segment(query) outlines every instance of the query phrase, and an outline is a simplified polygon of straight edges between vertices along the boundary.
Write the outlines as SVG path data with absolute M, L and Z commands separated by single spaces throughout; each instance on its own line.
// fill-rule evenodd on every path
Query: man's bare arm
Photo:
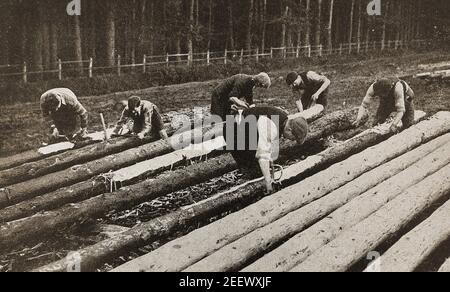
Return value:
M 357 118 L 354 124 L 356 126 L 360 126 L 361 122 L 363 119 L 367 114 L 368 108 L 370 105 L 372 101 L 375 96 L 374 87 L 375 86 L 371 85 L 366 94 L 360 107 Z

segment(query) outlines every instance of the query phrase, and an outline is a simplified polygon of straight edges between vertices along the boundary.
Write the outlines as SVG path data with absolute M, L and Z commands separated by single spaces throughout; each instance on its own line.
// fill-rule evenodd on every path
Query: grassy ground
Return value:
M 417 65 L 449 60 L 450 56 L 444 52 L 430 52 L 430 53 L 368 59 L 355 61 L 355 59 L 323 60 L 323 64 L 305 68 L 294 68 L 300 70 L 311 69 L 327 73 L 331 78 L 333 82 L 331 89 L 330 111 L 358 105 L 367 88 L 374 79 L 383 76 L 402 76 L 420 72 Z M 116 101 L 125 99 L 133 93 L 155 102 L 164 112 L 209 105 L 210 92 L 219 83 L 218 79 L 213 81 L 183 84 L 163 87 L 157 87 L 141 90 L 94 97 L 85 97 L 79 98 L 90 113 L 90 131 L 100 130 L 100 122 L 99 113 L 103 113 L 109 125 L 113 125 L 119 114 L 111 110 Z M 0 156 L 6 156 L 37 148 L 46 140 L 47 128 L 41 117 L 39 105 L 34 103 L 29 103 L 18 105 L 0 107 Z M 450 90 L 448 84 L 439 84 L 407 78 L 417 94 L 417 107 L 431 113 L 440 110 L 450 110 Z M 282 78 L 289 69 L 283 71 L 271 72 L 275 83 L 269 91 L 258 90 L 255 97 L 262 103 L 269 103 L 293 110 L 294 106 L 290 91 L 286 87 Z

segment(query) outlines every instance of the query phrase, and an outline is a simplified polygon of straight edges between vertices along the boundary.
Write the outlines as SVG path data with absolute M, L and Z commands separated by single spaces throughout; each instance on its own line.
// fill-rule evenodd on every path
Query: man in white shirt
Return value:
M 242 118 L 237 121 L 232 116 L 228 116 L 224 131 L 227 144 L 227 148 L 231 153 L 241 169 L 246 174 L 254 177 L 262 174 L 265 178 L 267 193 L 273 193 L 273 179 L 271 173 L 271 167 L 278 158 L 279 154 L 280 138 L 283 136 L 290 140 L 297 141 L 300 145 L 303 144 L 308 133 L 308 124 L 304 118 L 298 118 L 291 121 L 284 111 L 275 107 L 264 106 L 262 107 L 256 107 L 245 110 L 242 114 Z

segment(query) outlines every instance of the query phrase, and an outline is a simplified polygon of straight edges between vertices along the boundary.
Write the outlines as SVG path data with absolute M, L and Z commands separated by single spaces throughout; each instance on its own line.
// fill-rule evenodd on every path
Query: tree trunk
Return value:
M 318 50 L 321 44 L 321 39 L 322 21 L 321 22 L 322 14 L 322 6 L 323 0 L 318 0 L 317 3 L 317 15 L 315 33 L 315 45 L 317 50 Z
M 381 47 L 382 45 L 381 49 L 384 50 L 386 46 L 387 27 L 387 23 L 389 20 L 389 15 L 388 17 L 389 10 L 389 6 L 390 2 L 388 1 L 386 1 L 385 6 L 384 17 L 382 27 L 382 37 L 381 43 L 382 41 Z
M 189 19 L 189 25 L 188 42 L 187 46 L 188 46 L 189 62 L 191 65 L 194 55 L 193 43 L 194 31 L 194 24 L 195 19 L 194 18 L 195 0 L 191 0 L 190 2 Z
M 43 20 L 44 8 L 40 5 L 42 4 L 39 0 L 34 3 L 35 11 L 32 15 L 33 25 L 29 31 L 30 35 L 31 47 L 31 66 L 32 70 L 38 72 L 43 71 L 43 53 L 42 55 L 43 41 L 42 34 Z
M 304 44 L 307 46 L 311 45 L 311 16 L 310 18 L 311 12 L 311 0 L 306 0 L 306 15 L 305 24 L 306 28 L 305 29 L 305 37 Z
M 327 49 L 331 51 L 333 47 L 332 30 L 333 26 L 333 22 L 334 4 L 334 0 L 330 0 L 329 17 L 329 22 L 327 30 L 328 34 L 327 43 Z
M 74 61 L 80 62 L 76 64 L 76 65 L 78 73 L 81 74 L 83 73 L 83 66 L 82 62 L 83 60 L 82 49 L 81 28 L 80 21 L 80 17 L 76 15 L 75 16 L 71 16 L 71 20 L 73 21 L 73 31 L 72 29 L 73 35 L 73 39 L 74 57 Z
M 234 27 L 233 10 L 232 1 L 234 0 L 228 0 L 228 44 L 227 48 L 233 50 L 235 49 L 234 34 Z
M 264 54 L 266 47 L 266 38 L 267 24 L 266 20 L 267 16 L 267 0 L 262 0 L 263 2 L 262 22 L 262 27 L 261 46 L 261 50 Z
M 106 20 L 105 39 L 106 37 L 105 48 L 105 65 L 111 67 L 115 66 L 116 42 L 116 32 L 115 17 L 115 13 L 116 5 L 115 0 L 106 0 L 106 12 L 105 10 L 106 17 L 105 22 Z
M 284 11 L 284 13 L 282 19 L 282 29 L 281 38 L 281 42 L 280 46 L 283 48 L 287 47 L 286 46 L 286 42 L 287 26 L 287 22 L 289 11 L 289 6 L 285 5 L 287 6 L 284 6 L 282 11 Z
M 209 4 L 208 23 L 208 36 L 207 47 L 207 51 L 209 51 L 211 50 L 211 46 L 213 29 L 213 0 L 209 0 Z
M 358 54 L 361 47 L 361 43 L 362 27 L 362 0 L 358 0 L 358 15 L 357 32 L 357 40 Z
M 247 51 L 250 51 L 252 48 L 252 36 L 253 30 L 252 32 L 254 13 L 254 0 L 249 0 L 248 24 L 246 42 L 246 47 Z
M 355 0 L 352 0 L 351 3 L 350 17 L 349 32 L 349 37 L 348 39 L 350 53 L 352 46 L 351 46 L 353 39 L 353 26 L 354 12 Z

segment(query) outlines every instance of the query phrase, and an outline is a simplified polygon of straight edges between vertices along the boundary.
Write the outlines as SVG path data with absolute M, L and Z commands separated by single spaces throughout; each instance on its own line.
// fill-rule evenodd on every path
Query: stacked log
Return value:
M 447 196 L 450 191 L 450 165 L 448 165 L 416 185 L 408 189 L 395 199 L 366 219 L 343 233 L 336 239 L 319 250 L 291 271 L 295 272 L 316 271 L 326 272 L 339 271 L 346 271 L 363 258 L 375 248 L 393 236 L 412 221 L 424 211 L 431 206 Z
M 450 257 L 441 267 L 439 270 L 439 272 L 446 273 L 450 273 Z
M 448 201 L 428 218 L 410 232 L 404 236 L 377 260 L 377 265 L 372 265 L 365 270 L 372 271 L 378 268 L 380 272 L 413 272 L 423 263 L 424 263 L 431 254 L 450 238 L 450 201 Z
M 193 265 L 186 270 L 190 272 L 207 271 L 221 272 L 238 270 L 245 266 L 250 260 L 261 256 L 270 251 L 272 246 L 276 246 L 302 231 L 307 227 L 322 219 L 330 225 L 336 224 L 335 230 L 343 229 L 350 224 L 345 224 L 335 218 L 354 221 L 364 217 L 369 212 L 361 211 L 369 206 L 371 211 L 375 210 L 383 204 L 386 200 L 384 196 L 394 197 L 406 188 L 422 180 L 429 174 L 450 162 L 450 157 L 446 158 L 441 157 L 450 143 L 450 134 L 445 139 L 408 153 L 369 172 L 327 196 L 293 212 L 274 222 L 247 235 L 219 250 L 212 255 Z M 285 256 L 295 254 L 304 247 L 311 251 L 315 245 L 311 244 L 305 245 L 303 241 L 295 240 L 296 245 L 293 249 L 294 244 L 285 244 L 290 248 L 279 248 L 275 254 L 282 254 L 283 258 L 277 261 L 262 260 L 253 266 L 254 270 L 260 271 L 258 267 L 272 271 L 277 267 L 286 266 L 288 262 L 292 262 L 292 258 Z M 319 239 L 323 240 L 329 229 L 327 224 L 319 224 L 322 233 L 315 233 L 316 237 L 312 237 L 315 242 Z M 371 190 L 368 195 L 363 193 L 381 182 L 391 190 L 385 196 L 380 187 L 376 188 L 376 192 Z M 425 159 L 421 159 L 423 155 L 444 144 L 440 149 Z M 347 206 L 332 214 L 328 215 L 333 211 L 351 201 Z M 423 165 L 429 162 L 433 163 L 433 167 L 424 169 Z M 351 211 L 357 212 L 358 216 L 349 216 Z M 267 255 L 271 259 L 277 259 L 277 256 Z M 377 199 L 370 200 L 375 192 Z M 414 165 L 403 171 L 407 166 Z M 341 218 L 339 214 L 345 214 Z M 319 227 L 313 229 L 318 231 Z M 362 200 L 364 197 L 367 201 Z
M 129 187 L 124 188 L 116 192 L 95 197 L 82 202 L 66 206 L 57 210 L 40 214 L 0 226 L 0 246 L 12 246 L 27 239 L 35 239 L 60 227 L 87 219 L 97 218 L 113 210 L 120 211 L 144 202 L 205 181 L 235 170 L 237 166 L 229 154 L 215 158 L 209 161 L 167 174 L 162 175 L 154 179 L 145 181 Z M 312 124 L 310 134 L 307 138 L 307 142 L 318 137 L 322 138 L 337 130 L 343 130 L 350 127 L 355 114 L 355 109 L 331 114 Z M 282 151 L 287 149 L 292 144 L 288 144 L 281 147 Z M 325 122 L 328 126 L 323 126 Z
M 203 219 L 206 215 L 212 217 L 242 202 L 251 201 L 263 192 L 265 185 L 262 179 L 258 179 L 235 188 L 225 193 L 216 195 L 212 198 L 176 212 L 144 223 L 115 238 L 109 239 L 87 248 L 79 251 L 82 271 L 93 271 L 103 263 L 131 247 L 135 248 L 168 235 L 185 225 Z M 317 155 L 310 157 L 303 161 L 284 170 L 281 182 L 285 187 L 295 177 L 299 178 L 306 177 L 308 173 L 317 172 L 327 166 L 344 159 L 367 148 L 392 135 L 389 125 L 385 124 L 369 130 L 349 140 L 335 146 Z M 61 272 L 66 270 L 66 260 L 63 259 L 37 270 L 41 271 Z M 417 113 L 416 118 L 420 119 L 423 114 Z M 390 171 L 384 177 L 389 177 Z M 424 153 L 418 153 L 420 157 Z
M 192 145 L 184 149 L 180 150 L 142 162 L 132 166 L 86 181 L 22 202 L 0 210 L 0 223 L 5 223 L 27 217 L 42 211 L 49 211 L 70 203 L 79 202 L 107 192 L 112 192 L 121 188 L 132 184 L 140 180 L 154 176 L 164 171 L 178 166 L 191 160 L 200 159 L 204 156 L 208 156 L 215 150 L 217 150 L 226 145 L 223 137 L 219 137 L 213 140 L 207 141 L 199 145 Z
M 302 187 L 287 188 L 276 194 L 264 199 L 253 205 L 201 229 L 197 230 L 186 236 L 178 239 L 143 257 L 119 267 L 116 271 L 181 271 L 230 243 L 255 230 L 273 222 L 340 187 L 369 171 L 389 161 L 430 140 L 450 131 L 450 113 L 440 113 L 428 121 L 421 123 L 382 143 L 350 158 L 343 162 L 332 166 L 326 170 L 305 180 L 301 183 Z
M 142 161 L 164 155 L 174 151 L 174 148 L 180 149 L 190 144 L 192 139 L 196 140 L 202 138 L 205 132 L 211 130 L 206 128 L 204 129 L 197 129 L 171 137 L 171 143 L 162 140 L 132 149 L 116 154 L 108 156 L 66 169 L 55 173 L 51 173 L 28 181 L 9 186 L 0 191 L 0 208 L 10 206 L 38 196 L 50 192 L 87 180 L 97 175 L 120 169 L 137 163 Z M 95 149 L 91 149 L 93 152 L 86 153 L 94 153 Z M 44 161 L 39 161 L 40 166 Z M 55 162 L 59 165 L 63 162 Z M 99 152 L 103 152 L 100 148 Z
M 288 241 L 270 253 L 266 255 L 248 267 L 243 271 L 288 271 L 296 265 L 304 260 L 318 249 L 338 236 L 341 231 L 347 229 L 361 221 L 380 208 L 388 201 L 393 199 L 409 187 L 419 182 L 449 163 L 450 157 L 441 157 L 448 146 L 450 135 L 431 142 L 392 161 L 368 173 L 321 199 L 291 214 L 279 222 L 287 225 L 297 216 L 308 220 L 300 220 L 299 227 L 292 233 L 297 234 Z M 326 216 L 326 218 L 306 230 L 303 229 Z M 316 217 L 315 211 L 323 212 L 323 216 Z M 327 210 L 334 211 L 333 213 L 320 210 Z M 427 168 L 422 167 L 427 163 Z

